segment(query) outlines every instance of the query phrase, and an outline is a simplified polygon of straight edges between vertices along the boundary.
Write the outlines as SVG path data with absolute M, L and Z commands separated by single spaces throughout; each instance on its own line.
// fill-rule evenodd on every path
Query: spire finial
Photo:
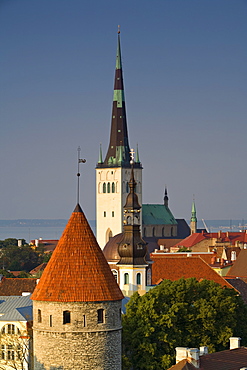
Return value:
M 80 179 L 79 164 L 81 163 L 85 163 L 86 161 L 86 159 L 80 159 L 80 154 L 81 150 L 80 145 L 77 150 L 78 154 L 78 170 L 77 175 L 78 179 L 77 184 L 77 204 L 79 204 L 79 177 Z
M 118 25 L 118 34 L 120 34 L 120 25 Z
M 134 156 L 135 152 L 133 148 L 130 150 L 130 164 L 133 165 L 134 163 Z

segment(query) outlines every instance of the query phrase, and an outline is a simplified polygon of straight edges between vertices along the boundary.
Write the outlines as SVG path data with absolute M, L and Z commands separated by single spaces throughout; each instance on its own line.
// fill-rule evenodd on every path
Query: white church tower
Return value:
M 120 31 L 118 31 L 118 40 L 116 65 L 111 123 L 111 129 L 110 140 L 108 150 L 104 160 L 103 159 L 101 147 L 100 149 L 99 160 L 96 167 L 96 231 L 98 243 L 102 249 L 111 237 L 123 231 L 123 210 L 129 190 L 128 182 L 131 175 L 130 156 L 130 148 L 128 138 L 127 124 L 124 91 L 121 55 L 120 42 Z M 139 158 L 138 150 L 137 148 L 136 159 L 134 167 L 134 174 L 136 182 L 136 192 L 142 205 L 142 167 Z

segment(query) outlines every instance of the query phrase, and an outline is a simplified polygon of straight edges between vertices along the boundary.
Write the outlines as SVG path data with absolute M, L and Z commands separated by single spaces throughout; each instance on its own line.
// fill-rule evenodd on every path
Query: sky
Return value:
M 193 196 L 195 199 L 198 219 L 247 219 L 247 173 L 246 169 L 247 101 L 247 0 L 90 0 L 0 0 L 0 219 L 30 218 L 35 219 L 69 218 L 77 202 L 77 148 L 81 146 L 81 158 L 86 158 L 86 164 L 80 164 L 80 202 L 88 219 L 95 220 L 95 167 L 97 162 L 100 142 L 105 156 L 109 143 L 118 24 L 121 28 L 121 43 L 128 127 L 130 146 L 136 148 L 137 142 L 143 169 L 143 203 L 163 203 L 164 185 L 168 188 L 169 206 L 175 217 L 190 219 Z

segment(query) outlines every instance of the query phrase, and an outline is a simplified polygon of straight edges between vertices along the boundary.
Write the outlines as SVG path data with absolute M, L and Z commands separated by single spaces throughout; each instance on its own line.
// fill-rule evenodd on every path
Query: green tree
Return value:
M 195 278 L 173 281 L 165 280 L 158 286 L 154 288 L 141 297 L 136 293 L 132 296 L 128 304 L 126 313 L 123 317 L 123 369 L 144 370 L 157 370 L 169 368 L 175 361 L 175 346 L 191 347 L 208 346 L 210 353 L 228 348 L 229 336 L 241 336 L 243 343 L 247 343 L 247 309 L 240 296 L 232 289 L 224 288 L 212 281 L 204 280 L 198 282 Z

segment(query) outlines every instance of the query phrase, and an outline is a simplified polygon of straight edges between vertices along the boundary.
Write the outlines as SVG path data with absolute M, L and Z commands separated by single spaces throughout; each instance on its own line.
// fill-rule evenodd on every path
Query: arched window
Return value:
M 144 226 L 143 233 L 146 238 L 146 228 Z
M 155 236 L 155 227 L 153 227 L 152 234 L 153 232 L 153 236 Z
M 113 235 L 111 230 L 109 227 L 106 232 L 106 242 L 105 240 L 106 244 L 112 236 Z
M 2 334 L 20 334 L 20 331 L 18 327 L 13 324 L 7 324 L 3 326 L 2 331 L 1 329 Z
M 110 187 L 110 182 L 108 182 L 107 185 L 107 193 L 110 193 L 111 188 Z
M 66 324 L 71 322 L 71 318 L 70 311 L 63 311 L 63 324 Z
M 113 181 L 112 186 L 112 193 L 115 193 L 115 183 Z
M 129 275 L 130 274 L 126 273 L 124 275 L 124 284 L 129 284 Z
M 98 309 L 97 312 L 98 319 L 98 323 L 104 323 L 104 309 Z
M 171 236 L 173 236 L 173 227 L 171 227 Z
M 136 284 L 139 285 L 141 284 L 141 273 L 137 273 L 136 278 Z
M 126 193 L 129 193 L 129 185 L 127 181 L 126 184 Z
M 162 231 L 162 236 L 165 236 L 165 228 L 163 226 Z
M 104 181 L 103 186 L 103 193 L 106 193 L 106 183 Z

